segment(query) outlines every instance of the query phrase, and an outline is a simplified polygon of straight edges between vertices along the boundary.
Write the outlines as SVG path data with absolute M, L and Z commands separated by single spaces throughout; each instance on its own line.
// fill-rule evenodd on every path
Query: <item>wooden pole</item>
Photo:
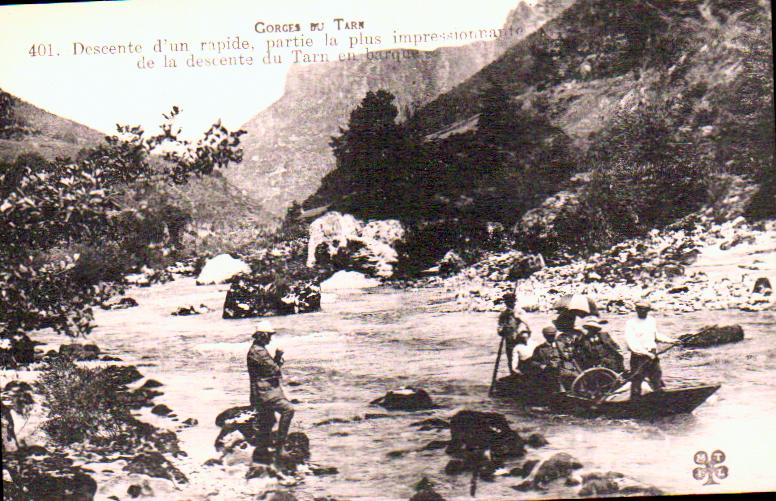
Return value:
M 505 337 L 502 337 L 500 342 L 497 356 L 495 364 L 493 373 L 492 380 L 489 390 L 488 395 L 492 396 L 495 385 L 497 379 L 498 371 L 503 348 L 506 341 Z

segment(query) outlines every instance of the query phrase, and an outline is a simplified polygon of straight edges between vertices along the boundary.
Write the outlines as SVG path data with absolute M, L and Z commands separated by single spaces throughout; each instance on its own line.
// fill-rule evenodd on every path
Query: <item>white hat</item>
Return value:
M 255 331 L 253 332 L 275 333 L 276 332 L 272 325 L 269 321 L 265 320 L 261 320 L 255 327 Z

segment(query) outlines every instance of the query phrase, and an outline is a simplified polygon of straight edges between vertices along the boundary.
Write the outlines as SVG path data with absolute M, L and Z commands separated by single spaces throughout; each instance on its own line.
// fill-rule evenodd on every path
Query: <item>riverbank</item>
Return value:
M 507 278 L 517 256 L 512 253 L 493 255 L 449 278 L 433 277 L 420 282 L 425 286 L 441 287 L 455 295 L 456 301 L 453 307 L 464 311 L 495 311 L 501 308 L 499 299 L 507 290 L 515 290 L 520 306 L 527 311 L 550 311 L 561 296 L 576 293 L 589 294 L 604 312 L 618 314 L 632 313 L 634 302 L 644 299 L 651 302 L 657 310 L 675 312 L 740 310 L 745 311 L 776 310 L 776 294 L 755 292 L 755 283 L 763 277 L 776 286 L 776 221 L 752 226 L 741 217 L 724 223 L 715 223 L 711 216 L 700 214 L 663 230 L 653 230 L 647 237 L 623 242 L 606 252 L 575 260 L 565 265 L 545 268 L 514 284 Z

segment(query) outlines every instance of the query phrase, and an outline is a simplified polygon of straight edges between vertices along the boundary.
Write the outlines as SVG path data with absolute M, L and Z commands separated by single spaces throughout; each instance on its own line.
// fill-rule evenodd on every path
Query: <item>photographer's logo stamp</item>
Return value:
M 710 454 L 704 451 L 699 451 L 694 454 L 694 463 L 700 466 L 693 469 L 693 476 L 696 480 L 701 481 L 706 480 L 703 485 L 709 485 L 718 484 L 717 480 L 722 480 L 726 479 L 729 473 L 728 467 L 722 464 L 726 458 L 724 452 L 720 450 L 716 450 Z

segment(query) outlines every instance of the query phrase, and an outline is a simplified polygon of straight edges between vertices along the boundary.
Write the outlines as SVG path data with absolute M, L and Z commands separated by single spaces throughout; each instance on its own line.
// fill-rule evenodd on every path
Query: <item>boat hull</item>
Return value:
M 496 387 L 496 395 L 516 399 L 527 404 L 547 406 L 555 412 L 590 417 L 604 416 L 614 418 L 651 418 L 691 412 L 703 403 L 720 388 L 720 385 L 711 385 L 666 389 L 645 394 L 636 400 L 612 401 L 597 401 L 564 393 L 549 391 L 545 388 L 534 388 L 522 382 L 517 378 L 511 377 L 499 380 Z

